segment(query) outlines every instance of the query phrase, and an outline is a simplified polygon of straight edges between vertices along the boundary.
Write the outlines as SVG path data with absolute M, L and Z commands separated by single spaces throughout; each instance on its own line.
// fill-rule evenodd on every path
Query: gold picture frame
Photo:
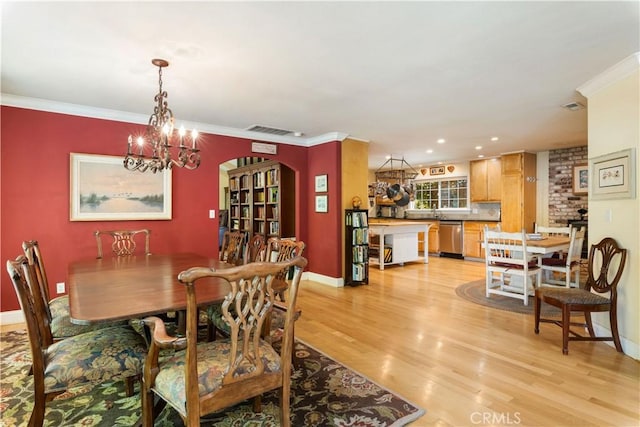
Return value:
M 125 158 L 116 156 L 70 153 L 70 221 L 158 220 L 170 220 L 172 216 L 172 177 L 171 170 L 165 170 L 159 173 L 142 173 L 125 169 L 123 163 Z

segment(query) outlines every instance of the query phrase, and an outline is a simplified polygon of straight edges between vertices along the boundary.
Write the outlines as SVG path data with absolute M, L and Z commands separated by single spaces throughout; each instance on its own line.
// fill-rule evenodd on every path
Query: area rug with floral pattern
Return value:
M 369 427 L 402 426 L 409 424 L 422 416 L 425 411 L 394 393 L 380 386 L 303 342 L 296 341 L 295 348 L 296 355 L 292 377 L 291 422 L 293 426 L 340 426 Z M 138 385 L 134 396 L 126 397 L 122 381 L 78 388 L 69 391 L 47 404 L 45 426 L 132 426 L 139 422 L 141 411 Z M 29 372 L 31 358 L 26 331 L 13 331 L 0 334 L 0 426 L 26 426 L 33 406 L 33 385 Z M 221 412 L 206 417 L 201 420 L 202 426 L 233 426 L 270 427 L 279 425 L 278 396 L 276 391 L 263 395 L 262 413 L 252 413 L 250 400 Z M 166 407 L 156 421 L 156 426 L 174 426 L 182 424 L 180 417 L 172 408 Z

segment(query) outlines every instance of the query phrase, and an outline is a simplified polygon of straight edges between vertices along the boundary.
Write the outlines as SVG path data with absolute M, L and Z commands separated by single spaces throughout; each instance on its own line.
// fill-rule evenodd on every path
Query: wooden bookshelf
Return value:
M 368 210 L 348 209 L 345 212 L 345 225 L 346 229 L 345 236 L 345 285 L 349 285 L 353 286 L 363 284 L 368 284 L 369 271 L 369 241 Z
M 272 161 L 264 161 L 240 167 L 229 171 L 229 230 L 248 231 L 249 235 L 260 234 L 266 237 L 295 237 L 295 175 L 294 171 L 282 164 Z

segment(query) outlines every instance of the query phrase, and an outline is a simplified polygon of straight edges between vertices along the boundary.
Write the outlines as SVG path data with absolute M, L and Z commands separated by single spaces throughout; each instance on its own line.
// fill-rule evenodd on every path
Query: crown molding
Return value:
M 640 52 L 636 52 L 626 58 L 585 83 L 576 89 L 580 93 L 587 98 L 593 95 L 602 89 L 625 78 L 640 68 Z
M 76 116 L 141 124 L 146 125 L 149 120 L 148 116 L 140 114 L 60 102 L 37 98 L 26 97 L 10 94 L 0 93 L 0 105 Z M 338 132 L 331 132 L 308 138 L 283 135 L 273 135 L 241 129 L 221 126 L 205 123 L 184 121 L 184 125 L 188 128 L 194 128 L 201 132 L 225 136 L 307 147 L 313 146 L 335 141 L 342 141 L 347 138 L 349 134 Z

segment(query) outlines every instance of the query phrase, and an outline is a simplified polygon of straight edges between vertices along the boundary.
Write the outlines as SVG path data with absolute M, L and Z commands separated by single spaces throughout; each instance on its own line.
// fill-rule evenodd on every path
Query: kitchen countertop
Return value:
M 401 224 L 405 223 L 409 224 L 414 223 L 429 222 L 438 221 L 457 220 L 471 222 L 500 222 L 500 220 L 492 218 L 493 219 L 486 219 L 466 216 L 466 218 L 462 218 L 462 215 L 456 216 L 450 215 L 452 216 L 446 216 L 443 218 L 430 218 L 408 219 L 398 218 L 376 217 L 369 217 L 369 223 L 372 224 L 396 223 Z

